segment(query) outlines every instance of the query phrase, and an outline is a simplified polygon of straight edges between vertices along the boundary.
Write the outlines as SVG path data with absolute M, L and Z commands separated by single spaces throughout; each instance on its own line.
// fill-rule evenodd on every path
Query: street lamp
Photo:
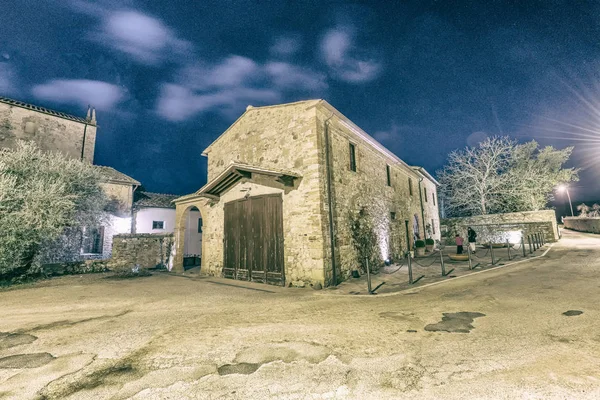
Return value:
M 574 215 L 574 214 L 570 196 L 568 189 L 568 186 L 566 185 L 561 184 L 557 188 L 559 192 L 566 192 L 569 202 L 572 218 Z

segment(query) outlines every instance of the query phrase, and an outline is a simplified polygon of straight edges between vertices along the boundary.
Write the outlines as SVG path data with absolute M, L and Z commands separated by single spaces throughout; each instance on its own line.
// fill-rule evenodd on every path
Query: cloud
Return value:
M 183 68 L 180 74 L 179 80 L 186 82 L 186 86 L 199 90 L 204 90 L 212 88 L 220 88 L 235 87 L 254 79 L 258 78 L 261 72 L 259 66 L 251 59 L 244 57 L 235 55 L 231 55 L 221 62 L 213 66 L 199 65 L 194 65 Z
M 16 83 L 17 79 L 17 75 L 11 65 L 5 62 L 0 62 L 0 95 L 6 95 L 13 94 L 17 92 L 17 85 Z
M 288 94 L 300 91 L 314 93 L 327 89 L 326 76 L 307 68 L 284 62 L 271 61 L 264 64 L 260 64 L 249 58 L 236 55 L 231 55 L 214 65 L 200 64 L 183 67 L 172 82 L 162 84 L 156 107 L 157 114 L 168 121 L 183 121 L 205 112 L 216 111 L 229 116 L 240 112 L 249 104 L 260 105 L 279 102 Z
M 217 110 L 223 113 L 234 111 L 245 106 L 250 102 L 276 102 L 280 100 L 280 94 L 276 91 L 268 89 L 242 88 L 230 88 L 211 93 L 197 93 L 185 86 L 174 84 L 164 84 L 161 89 L 161 92 L 157 106 L 157 113 L 162 117 L 168 120 L 176 122 L 185 120 L 199 113 L 213 110 Z
M 104 46 L 126 54 L 139 63 L 151 65 L 157 65 L 165 61 L 190 53 L 193 49 L 191 43 L 178 37 L 176 33 L 160 19 L 132 8 L 129 1 L 129 7 L 118 1 L 108 0 L 98 3 L 81 0 L 71 0 L 68 4 L 71 9 L 77 12 L 97 19 L 99 23 L 89 35 L 90 39 Z
M 302 42 L 298 36 L 281 36 L 275 40 L 274 44 L 270 47 L 270 53 L 275 56 L 279 56 L 283 57 L 290 56 L 298 52 L 302 46 Z
M 177 37 L 173 31 L 160 20 L 140 12 L 131 10 L 112 12 L 104 17 L 102 23 L 102 33 L 92 36 L 95 40 L 104 45 L 126 53 L 141 63 L 156 64 L 167 59 L 171 56 L 185 53 L 192 48 L 190 43 Z
M 376 132 L 373 136 L 376 140 L 382 143 L 392 140 L 396 141 L 400 139 L 399 135 L 400 129 L 400 127 L 394 122 L 392 122 L 392 124 L 389 130 L 385 131 L 380 131 Z
M 300 89 L 305 89 L 311 91 L 316 91 L 321 89 L 325 89 L 328 87 L 325 75 L 307 68 L 303 68 L 292 64 L 281 62 L 270 62 L 265 65 L 265 71 L 271 78 L 274 84 L 279 88 Z
M 328 66 L 332 75 L 338 79 L 353 83 L 358 83 L 370 81 L 378 77 L 382 69 L 381 64 L 373 59 L 367 59 L 356 55 L 357 51 L 354 45 L 354 29 L 347 27 L 330 29 L 323 37 L 320 48 L 323 59 Z
M 88 80 L 79 80 L 55 79 L 43 84 L 35 85 L 32 89 L 32 93 L 37 99 L 58 103 L 84 105 L 90 104 L 97 108 L 106 110 L 112 108 L 125 98 L 125 90 L 115 85 L 100 81 Z

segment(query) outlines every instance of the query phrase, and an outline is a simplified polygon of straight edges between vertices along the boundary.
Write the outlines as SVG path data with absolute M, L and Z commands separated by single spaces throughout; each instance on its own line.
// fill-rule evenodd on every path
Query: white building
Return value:
M 133 208 L 133 214 L 132 233 L 173 233 L 175 229 L 176 221 L 175 205 L 172 201 L 179 196 L 174 195 L 148 192 L 136 192 Z M 185 237 L 184 256 L 184 262 L 185 266 L 193 266 L 200 265 L 200 261 L 202 253 L 202 220 L 199 210 L 191 210 L 191 211 L 185 215 L 186 220 L 185 225 L 187 229 Z

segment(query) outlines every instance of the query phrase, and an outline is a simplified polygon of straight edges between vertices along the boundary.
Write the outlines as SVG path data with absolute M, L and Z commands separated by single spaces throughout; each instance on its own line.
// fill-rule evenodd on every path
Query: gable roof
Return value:
M 246 114 L 255 110 L 260 110 L 272 108 L 279 108 L 283 107 L 294 106 L 302 104 L 306 104 L 312 106 L 316 105 L 323 100 L 316 99 L 306 100 L 289 103 L 278 104 L 274 105 L 261 106 L 257 107 L 249 105 L 247 107 L 243 114 L 238 117 L 234 122 L 205 149 L 202 153 L 205 157 L 210 148 L 223 137 L 228 133 L 230 129 L 236 125 Z
M 276 176 L 283 184 L 289 184 L 289 181 L 301 177 L 298 174 L 290 171 L 253 166 L 245 163 L 231 162 L 220 174 L 197 191 L 196 195 L 206 195 L 217 196 L 243 178 L 251 178 L 253 173 L 270 176 Z
M 46 114 L 65 119 L 73 121 L 90 125 L 95 125 L 95 123 L 80 117 L 75 116 L 65 113 L 49 109 L 31 104 L 16 100 L 0 96 L 0 102 L 10 105 Z
M 176 207 L 173 200 L 180 196 L 169 194 L 158 193 L 148 192 L 137 192 L 136 190 L 135 194 L 134 205 L 133 203 L 134 208 L 170 208 L 175 209 Z
M 406 172 L 411 173 L 418 177 L 420 175 L 418 169 L 425 170 L 420 167 L 413 167 L 409 165 L 367 133 L 324 99 L 312 99 L 295 102 L 256 107 L 252 106 L 248 106 L 245 112 L 216 139 L 201 153 L 206 156 L 211 147 L 229 132 L 230 129 L 249 113 L 254 111 L 275 108 L 280 108 L 305 104 L 307 106 L 307 110 L 313 107 L 324 107 L 339 119 L 342 124 L 370 145 L 379 152 L 392 160 L 402 167 Z M 433 183 L 438 183 L 425 171 L 427 177 L 433 179 Z
M 133 185 L 134 186 L 140 186 L 141 184 L 140 182 L 125 174 L 111 167 L 105 166 L 94 165 L 94 167 L 98 168 L 101 174 L 106 178 L 108 182 L 112 183 Z

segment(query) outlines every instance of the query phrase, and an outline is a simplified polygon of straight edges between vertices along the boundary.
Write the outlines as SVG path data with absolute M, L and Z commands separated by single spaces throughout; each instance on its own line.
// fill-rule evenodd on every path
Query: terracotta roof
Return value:
M 111 182 L 122 183 L 139 186 L 142 184 L 140 182 L 117 170 L 111 167 L 105 166 L 101 166 L 95 165 L 96 168 L 100 169 L 102 175 L 106 178 Z
M 173 200 L 180 196 L 169 194 L 146 192 L 135 192 L 134 208 L 170 208 L 175 209 L 176 207 Z
M 91 125 L 96 125 L 93 123 L 85 119 L 61 112 L 34 105 L 16 100 L 0 96 L 0 102 L 10 105 L 27 109 L 54 116 L 61 118 Z

